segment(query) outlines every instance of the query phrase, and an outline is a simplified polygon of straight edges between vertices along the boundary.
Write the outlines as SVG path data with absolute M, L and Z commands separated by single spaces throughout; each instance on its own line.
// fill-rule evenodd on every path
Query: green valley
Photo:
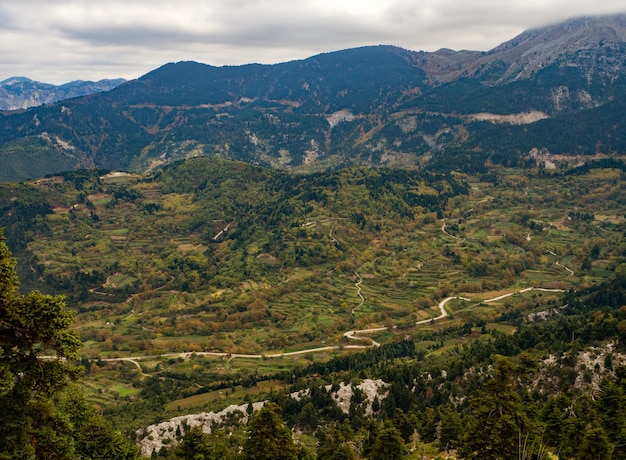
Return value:
M 531 318 L 551 318 L 565 293 L 582 292 L 608 281 L 624 262 L 624 164 L 618 160 L 589 162 L 585 167 L 555 170 L 491 168 L 479 175 L 354 167 L 333 172 L 297 175 L 226 160 L 199 158 L 173 164 L 146 176 L 102 171 L 78 171 L 29 182 L 1 184 L 0 202 L 7 241 L 18 258 L 22 289 L 66 294 L 68 307 L 78 313 L 75 327 L 82 339 L 81 361 L 86 369 L 84 387 L 89 400 L 98 405 L 119 427 L 132 431 L 175 415 L 210 410 L 278 395 L 297 382 L 298 389 L 328 373 L 337 359 L 380 350 L 389 358 L 407 356 L 450 364 L 450 353 L 474 342 L 484 344 L 510 337 Z M 367 358 L 359 358 L 370 365 L 352 367 L 363 377 L 382 372 Z M 409 352 L 392 348 L 406 340 L 416 347 Z M 457 297 L 438 306 L 446 297 Z
M 81 172 L 42 180 L 16 190 L 5 200 L 19 210 L 21 195 L 41 193 L 40 208 L 47 211 L 34 218 L 42 228 L 21 244 L 30 257 L 22 278 L 32 280 L 24 286 L 66 293 L 70 304 L 80 312 L 80 335 L 90 343 L 82 352 L 90 358 L 123 356 L 149 349 L 161 352 L 202 351 L 267 353 L 322 343 L 340 343 L 344 330 L 381 326 L 409 326 L 416 321 L 436 316 L 436 302 L 449 295 L 469 295 L 478 301 L 500 291 L 531 286 L 563 289 L 580 288 L 606 278 L 615 269 L 624 217 L 618 212 L 622 170 L 594 169 L 583 175 L 497 169 L 497 185 L 469 176 L 358 168 L 310 176 L 297 176 L 228 161 L 199 159 L 181 163 L 146 177 Z

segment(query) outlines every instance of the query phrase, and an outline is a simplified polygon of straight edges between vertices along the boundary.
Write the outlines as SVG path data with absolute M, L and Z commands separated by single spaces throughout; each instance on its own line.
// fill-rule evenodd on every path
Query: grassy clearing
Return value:
M 489 330 L 493 330 L 501 332 L 509 335 L 514 333 L 516 329 L 515 327 L 510 325 L 499 323 L 487 323 L 486 328 Z
M 273 392 L 279 391 L 285 388 L 283 382 L 269 380 L 260 382 L 255 386 L 251 388 L 244 388 L 241 386 L 236 386 L 228 389 L 218 390 L 196 395 L 185 398 L 172 401 L 165 406 L 165 410 L 173 412 L 184 412 L 194 410 L 217 411 L 234 404 L 239 404 L 248 397 L 253 401 L 257 401 Z
M 117 393 L 120 397 L 124 397 L 133 396 L 138 394 L 142 391 L 140 390 L 142 389 L 129 387 L 123 384 L 117 383 L 119 384 L 114 385 L 110 388 L 112 392 L 113 392 Z

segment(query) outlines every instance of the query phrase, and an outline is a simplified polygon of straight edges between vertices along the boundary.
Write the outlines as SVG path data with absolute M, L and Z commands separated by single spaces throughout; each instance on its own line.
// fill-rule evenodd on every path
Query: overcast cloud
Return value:
M 578 16 L 626 12 L 623 0 L 593 2 L 578 0 L 534 0 L 514 1 L 491 0 L 112 0 L 3 0 L 0 4 L 0 80 L 13 76 L 25 76 L 40 81 L 58 84 L 77 79 L 136 78 L 167 62 L 193 60 L 213 65 L 236 65 L 254 62 L 268 64 L 306 58 L 319 53 L 366 45 L 389 44 L 413 50 L 433 51 L 440 48 L 488 50 L 526 30 Z

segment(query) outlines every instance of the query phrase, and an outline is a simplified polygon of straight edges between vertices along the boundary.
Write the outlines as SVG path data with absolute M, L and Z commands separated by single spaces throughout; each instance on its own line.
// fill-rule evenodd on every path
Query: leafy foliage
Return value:
M 546 449 L 574 457 L 590 422 L 602 428 L 614 453 L 622 448 L 623 421 L 604 406 L 622 408 L 623 384 L 617 374 L 600 383 L 596 370 L 577 364 L 579 351 L 623 338 L 624 305 L 621 162 L 598 162 L 578 171 L 508 170 L 492 165 L 479 177 L 458 174 L 355 167 L 301 176 L 231 161 L 196 158 L 165 167 L 146 177 L 81 171 L 26 184 L 6 184 L 1 198 L 10 223 L 33 222 L 32 238 L 21 247 L 31 255 L 22 272 L 50 290 L 66 291 L 79 319 L 77 326 L 86 342 L 81 362 L 89 376 L 88 396 L 105 408 L 104 415 L 129 432 L 154 421 L 194 410 L 216 410 L 245 398 L 269 399 L 280 405 L 288 426 L 302 431 L 309 452 L 327 456 L 370 457 L 386 419 L 400 434 L 402 445 L 398 452 L 453 449 L 472 455 L 489 455 L 490 449 L 516 453 L 520 448 L 537 455 Z M 360 390 L 355 391 L 346 413 L 337 407 L 327 389 L 378 377 L 390 385 L 369 403 Z M 234 438 L 190 437 L 189 445 L 210 456 L 236 452 L 245 435 L 229 426 Z M 416 325 L 416 321 L 438 315 L 437 302 L 460 291 L 476 300 L 448 302 L 446 320 Z M 569 292 L 529 291 L 486 305 L 479 301 L 534 284 Z M 560 364 L 535 388 L 530 383 L 550 354 Z M 78 453 L 80 435 L 67 423 L 57 436 Z M 600 385 L 605 395 L 594 403 L 584 398 L 579 381 Z M 354 342 L 344 337 L 346 330 L 388 327 Z M 306 355 L 269 359 L 264 353 L 298 350 L 319 349 Z M 495 354 L 507 357 L 506 379 L 494 374 Z M 176 354 L 129 362 L 108 360 L 119 356 Z M 125 440 L 103 428 L 103 445 Z M 370 346 L 373 339 L 382 345 L 355 355 L 350 345 Z M 297 401 L 282 392 L 308 390 L 310 395 Z M 258 359 L 228 359 L 229 353 L 257 354 Z M 19 215 L 35 206 L 44 211 L 27 220 Z M 499 413 L 480 424 L 474 413 Z M 176 447 L 160 455 L 184 456 Z M 52 406 L 60 418 L 65 413 L 57 401 Z M 84 416 L 97 430 L 101 419 Z M 588 258 L 591 267 L 583 272 L 577 269 Z M 308 439 L 317 432 L 318 449 Z M 328 356 L 327 346 L 334 346 L 335 357 Z M 365 416 L 372 409 L 377 421 Z M 364 300 L 359 307 L 358 287 Z

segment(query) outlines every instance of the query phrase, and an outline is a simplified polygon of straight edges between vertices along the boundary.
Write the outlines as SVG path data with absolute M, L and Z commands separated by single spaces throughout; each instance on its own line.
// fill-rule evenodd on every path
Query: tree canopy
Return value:
M 292 438 L 291 432 L 284 424 L 282 419 L 279 414 L 279 409 L 277 405 L 273 403 L 269 403 L 255 415 L 249 423 L 250 435 L 244 446 L 243 457 L 246 460 L 269 460 L 273 459 L 290 460 L 298 458 L 297 453 L 297 448 Z
M 82 368 L 72 364 L 77 357 L 81 342 L 77 332 L 70 328 L 73 320 L 73 313 L 66 310 L 63 296 L 52 296 L 34 292 L 24 295 L 18 294 L 18 278 L 15 271 L 16 261 L 12 256 L 5 242 L 3 233 L 0 229 L 0 412 L 2 416 L 0 424 L 0 459 L 56 458 L 61 459 L 90 458 L 117 458 L 128 459 L 136 457 L 136 449 L 78 396 L 60 392 L 81 375 Z

